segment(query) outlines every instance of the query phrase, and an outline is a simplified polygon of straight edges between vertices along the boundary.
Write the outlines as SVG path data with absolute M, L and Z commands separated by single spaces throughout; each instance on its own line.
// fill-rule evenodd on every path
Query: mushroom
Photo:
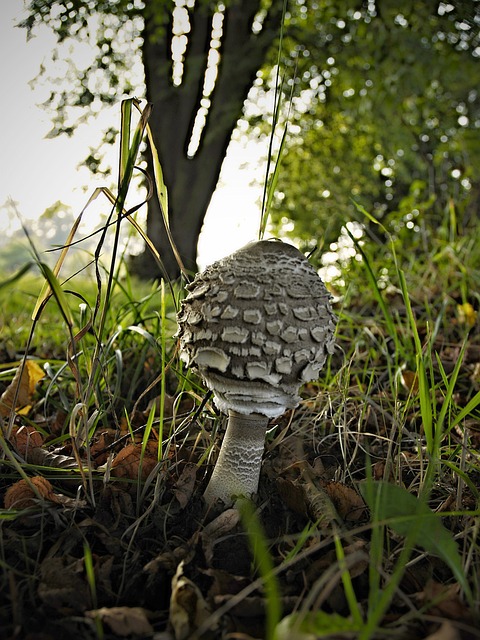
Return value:
M 252 243 L 211 265 L 187 286 L 188 293 L 178 314 L 180 355 L 185 364 L 196 368 L 213 394 L 216 406 L 228 416 L 228 424 L 217 462 L 204 495 L 208 505 L 220 499 L 227 507 L 237 495 L 250 496 L 257 492 L 266 432 L 270 420 L 297 406 L 300 401 L 299 388 L 303 383 L 317 379 L 328 354 L 333 351 L 333 337 L 336 320 L 331 308 L 329 295 L 320 277 L 302 253 L 291 245 L 278 241 L 259 241 Z

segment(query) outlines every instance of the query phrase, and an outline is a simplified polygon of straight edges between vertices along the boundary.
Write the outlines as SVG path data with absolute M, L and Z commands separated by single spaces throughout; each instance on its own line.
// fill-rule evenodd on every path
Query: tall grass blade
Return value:
M 278 122 L 280 110 L 283 82 L 280 82 L 280 77 L 281 57 L 283 46 L 285 18 L 288 4 L 288 0 L 284 0 L 283 3 L 278 48 L 277 52 L 276 73 L 274 99 L 273 118 L 268 150 L 267 157 L 267 164 L 265 178 L 259 229 L 259 240 L 263 238 L 266 229 L 270 207 L 273 199 L 276 183 L 277 183 L 281 157 L 284 149 L 284 143 L 287 131 L 287 127 L 285 127 L 276 164 L 272 178 L 269 178 L 273 154 L 273 143 L 276 129 Z
M 336 553 L 340 569 L 342 573 L 341 576 L 345 594 L 349 607 L 351 616 L 355 624 L 360 628 L 363 622 L 360 609 L 353 586 L 351 577 L 346 564 L 345 555 L 339 535 L 335 533 L 334 540 Z
M 32 315 L 32 319 L 36 320 L 45 303 L 52 294 L 55 299 L 62 314 L 69 327 L 73 326 L 74 322 L 72 313 L 65 294 L 56 275 L 55 274 L 46 263 L 40 262 L 38 266 L 39 266 L 46 280 L 47 286 L 41 293 L 38 299 Z
M 387 328 L 388 334 L 393 340 L 395 344 L 395 352 L 398 356 L 401 350 L 401 347 L 394 321 L 384 298 L 378 286 L 378 279 L 375 275 L 372 268 L 368 257 L 360 244 L 347 227 L 346 226 L 346 231 L 353 243 L 356 249 L 362 257 L 366 269 L 368 281 L 384 317 Z
M 157 194 L 159 199 L 160 207 L 165 227 L 169 241 L 171 247 L 178 265 L 186 280 L 189 281 L 189 275 L 184 265 L 170 230 L 168 202 L 168 191 L 164 181 L 163 172 L 151 128 L 147 125 L 147 135 L 149 142 L 153 161 L 154 177 Z M 148 245 L 151 250 L 151 241 Z
M 449 425 L 449 431 L 459 424 L 461 422 L 480 405 L 480 391 L 478 391 L 461 411 L 457 415 L 455 418 L 453 418 Z
M 398 268 L 398 273 L 402 295 L 415 346 L 415 354 L 418 383 L 418 390 L 423 428 L 428 452 L 430 456 L 435 457 L 438 452 L 435 445 L 433 426 L 435 410 L 434 390 L 428 381 L 422 344 L 420 339 L 416 322 L 411 305 L 404 272 Z
M 266 196 L 266 201 L 262 211 L 260 228 L 259 233 L 259 239 L 262 239 L 265 233 L 269 215 L 275 192 L 280 170 L 281 162 L 285 149 L 285 143 L 288 130 L 288 125 L 285 125 L 273 173 L 267 181 L 268 186 Z
M 254 562 L 263 580 L 265 591 L 265 640 L 273 640 L 275 636 L 275 630 L 281 618 L 281 601 L 278 580 L 274 572 L 274 566 L 262 526 L 256 514 L 252 504 L 249 500 L 243 499 L 237 502 L 244 527 L 248 535 L 250 545 L 254 558 Z

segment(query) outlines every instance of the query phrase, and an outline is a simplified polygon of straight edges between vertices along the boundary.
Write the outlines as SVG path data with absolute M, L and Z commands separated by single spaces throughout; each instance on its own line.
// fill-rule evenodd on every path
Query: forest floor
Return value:
M 0 404 L 2 418 L 0 488 L 0 636 L 14 640 L 153 638 L 160 640 L 231 639 L 294 640 L 333 639 L 466 640 L 480 637 L 480 419 L 479 270 L 472 257 L 472 243 L 462 236 L 450 252 L 436 248 L 401 265 L 367 255 L 345 267 L 343 281 L 332 288 L 338 323 L 335 352 L 318 383 L 306 385 L 301 406 L 270 424 L 257 497 L 250 503 L 218 513 L 207 509 L 201 495 L 216 456 L 225 424 L 197 377 L 182 370 L 175 351 L 175 311 L 172 297 L 161 287 L 148 288 L 117 278 L 103 316 L 95 311 L 95 293 L 65 285 L 65 294 L 43 307 L 29 338 L 30 318 L 41 284 L 25 275 L 4 286 L 3 327 L 0 336 Z M 72 310 L 72 325 L 65 319 L 67 303 Z

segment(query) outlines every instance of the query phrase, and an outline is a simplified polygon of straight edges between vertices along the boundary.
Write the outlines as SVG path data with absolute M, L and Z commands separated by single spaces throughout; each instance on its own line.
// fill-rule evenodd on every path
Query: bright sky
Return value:
M 49 87 L 39 87 L 33 91 L 29 83 L 37 74 L 42 61 L 49 61 L 55 40 L 47 28 L 39 30 L 38 35 L 26 43 L 26 31 L 13 27 L 23 14 L 23 0 L 0 0 L 0 64 L 3 90 L 0 105 L 0 120 L 2 126 L 0 163 L 0 240 L 19 227 L 18 220 L 10 216 L 3 206 L 10 197 L 15 202 L 22 217 L 26 222 L 37 219 L 49 206 L 59 201 L 71 207 L 75 215 L 79 213 L 96 187 L 105 185 L 105 179 L 93 177 L 87 168 L 77 166 L 99 142 L 101 127 L 112 126 L 119 127 L 120 105 L 101 111 L 101 125 L 83 125 L 73 137 L 45 138 L 52 126 L 48 113 L 38 106 L 48 95 Z M 199 262 L 202 267 L 225 255 L 256 238 L 259 221 L 259 188 L 250 185 L 255 169 L 258 180 L 262 178 L 262 169 L 256 169 L 258 157 L 266 150 L 251 142 L 247 148 L 238 143 L 231 145 L 223 168 L 219 187 L 212 200 L 199 244 Z M 85 214 L 84 232 L 93 227 L 99 210 L 94 207 Z M 112 148 L 110 164 L 116 170 L 116 149 Z M 251 168 L 246 170 L 239 168 L 247 162 Z M 105 203 L 104 212 L 109 212 Z

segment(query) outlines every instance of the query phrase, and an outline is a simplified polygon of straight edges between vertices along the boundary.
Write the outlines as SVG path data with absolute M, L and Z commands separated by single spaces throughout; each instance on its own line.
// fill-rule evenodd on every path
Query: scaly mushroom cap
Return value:
M 187 286 L 188 294 L 182 303 L 178 318 L 181 357 L 187 365 L 196 367 L 213 393 L 217 408 L 226 413 L 230 410 L 243 414 L 257 413 L 271 418 L 281 415 L 286 409 L 296 407 L 300 399 L 298 393 L 300 386 L 305 382 L 317 379 L 328 353 L 332 351 L 335 320 L 330 304 L 330 297 L 321 279 L 305 257 L 293 246 L 277 241 L 258 241 L 250 244 L 210 266 Z

